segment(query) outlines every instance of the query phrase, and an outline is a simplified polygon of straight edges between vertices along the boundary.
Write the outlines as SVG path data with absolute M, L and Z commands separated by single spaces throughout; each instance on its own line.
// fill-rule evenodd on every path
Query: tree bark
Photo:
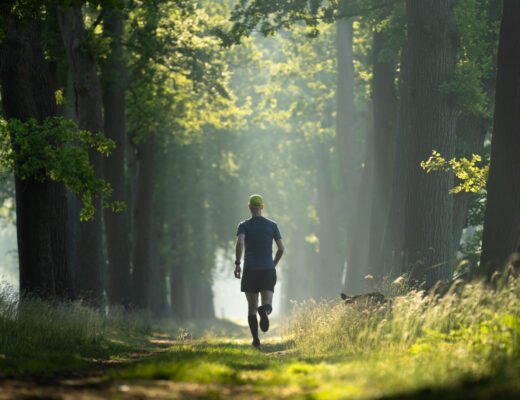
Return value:
M 456 54 L 456 39 L 455 24 L 452 14 L 452 0 L 407 0 L 407 8 L 409 80 L 409 110 L 408 114 L 409 122 L 407 136 L 409 144 L 408 162 L 409 182 L 407 189 L 405 223 L 405 248 L 411 264 L 412 278 L 429 286 L 440 280 L 450 280 L 453 272 L 452 236 L 453 206 L 449 192 L 453 184 L 453 176 L 442 171 L 428 174 L 420 168 L 420 162 L 427 159 L 433 150 L 437 150 L 447 159 L 451 159 L 455 153 L 455 134 L 456 110 L 454 101 L 442 86 L 454 78 Z
M 104 161 L 104 173 L 105 179 L 111 186 L 113 190 L 112 199 L 118 201 L 125 201 L 125 189 L 124 152 L 126 143 L 125 124 L 125 98 L 126 72 L 124 67 L 122 46 L 123 22 L 121 12 L 115 9 L 109 9 L 106 13 L 104 19 L 104 34 L 111 38 L 111 51 L 102 65 L 102 80 L 104 115 L 104 129 L 105 135 L 116 143 L 116 147 L 109 158 Z M 128 307 L 132 301 L 131 288 L 129 231 L 125 212 L 114 213 L 109 209 L 105 209 L 104 214 L 108 261 L 108 299 L 110 304 Z
M 487 205 L 485 214 L 482 253 L 480 263 L 480 273 L 490 278 L 495 271 L 499 271 L 510 260 L 519 265 L 520 249 L 520 158 L 517 153 L 520 148 L 520 85 L 520 26 L 517 21 L 520 16 L 520 3 L 512 0 L 504 0 L 503 10 L 499 41 L 494 123 L 491 147 L 491 160 L 487 188 Z
M 67 207 L 65 186 L 47 178 L 42 182 L 31 178 L 23 180 L 15 175 L 17 232 L 20 282 L 20 293 L 64 299 L 73 299 L 74 293 L 71 273 L 68 261 Z M 23 24 L 11 17 L 6 17 L 5 36 L 0 48 L 0 79 L 3 110 L 6 118 L 14 118 L 22 120 L 33 118 L 40 122 L 49 117 L 57 115 L 57 110 L 51 78 L 40 43 L 37 25 L 34 21 Z
M 347 269 L 345 291 L 350 294 L 360 293 L 365 290 L 366 286 L 365 276 L 367 275 L 368 250 L 369 232 L 371 213 L 370 205 L 371 191 L 371 184 L 373 177 L 373 158 L 370 154 L 373 140 L 373 136 L 370 132 L 366 144 L 367 150 L 365 151 L 364 166 L 359 173 L 361 178 L 358 190 L 355 208 L 356 212 L 352 219 L 352 225 L 349 231 L 350 255 Z M 341 269 L 339 273 L 337 279 L 341 276 Z
M 343 19 L 336 21 L 336 45 L 338 69 L 338 76 L 336 96 L 337 103 L 336 124 L 336 145 L 338 152 L 339 164 L 344 187 L 344 210 L 346 214 L 347 238 L 346 242 L 348 270 L 347 285 L 354 286 L 358 285 L 362 272 L 358 270 L 359 266 L 352 265 L 352 254 L 357 251 L 353 243 L 353 239 L 356 234 L 355 221 L 357 198 L 356 194 L 359 187 L 359 180 L 356 176 L 356 154 L 359 154 L 359 145 L 354 138 L 354 102 L 353 95 L 354 85 L 353 54 L 352 50 L 353 36 L 352 20 Z M 341 277 L 341 266 L 339 274 Z
M 319 252 L 316 258 L 321 268 L 315 268 L 311 271 L 314 276 L 313 281 L 313 290 L 306 295 L 316 298 L 323 296 L 334 296 L 341 291 L 342 287 L 341 282 L 342 269 L 344 264 L 341 253 L 337 247 L 337 231 L 336 226 L 339 222 L 335 219 L 333 203 L 335 195 L 332 185 L 331 178 L 330 151 L 329 146 L 318 139 L 315 148 L 317 161 L 316 176 L 318 192 L 317 210 L 319 221 L 318 233 L 319 241 Z
M 94 133 L 103 132 L 102 100 L 101 89 L 95 59 L 89 54 L 82 50 L 82 43 L 87 35 L 80 6 L 72 8 L 62 9 L 58 6 L 58 19 L 74 83 L 76 112 L 78 119 L 78 127 Z M 92 220 L 79 224 L 76 233 L 77 239 L 75 279 L 78 295 L 94 305 L 101 305 L 103 293 L 102 272 L 103 264 L 101 199 L 100 195 L 92 201 L 97 212 Z M 103 162 L 102 155 L 92 148 L 89 152 L 89 159 L 93 166 L 96 177 L 103 178 Z
M 154 220 L 152 238 L 150 245 L 150 284 L 149 288 L 150 304 L 150 310 L 155 317 L 164 318 L 168 316 L 169 312 L 167 304 L 166 270 L 164 261 L 160 251 L 160 245 L 163 233 L 161 226 L 165 220 L 165 205 L 163 201 L 154 200 Z
M 483 117 L 466 113 L 462 113 L 457 119 L 456 126 L 456 157 L 459 159 L 464 157 L 470 160 L 473 154 L 478 154 L 482 149 L 484 143 L 484 139 L 487 131 L 487 124 Z M 462 235 L 463 230 L 466 225 L 468 211 L 474 193 L 461 192 L 453 195 L 453 231 L 452 236 L 453 242 L 452 253 L 454 257 L 458 250 Z
M 367 272 L 379 281 L 386 274 L 396 274 L 396 271 L 385 270 L 383 256 L 382 241 L 386 219 L 388 215 L 392 190 L 392 177 L 394 173 L 394 156 L 395 152 L 397 103 L 395 85 L 395 61 L 380 60 L 380 53 L 384 46 L 384 33 L 375 30 L 373 40 L 373 67 L 372 90 L 373 112 L 373 131 L 372 150 L 373 168 L 370 225 Z
M 154 139 L 153 135 L 150 135 L 138 144 L 137 163 L 137 182 L 136 189 L 133 239 L 133 279 L 135 298 L 135 303 L 138 308 L 145 309 L 149 308 L 149 297 L 148 293 L 149 283 L 149 271 L 151 260 L 151 243 L 153 232 L 153 199 L 155 182 L 154 179 L 155 168 L 154 164 L 155 148 Z
M 170 299 L 173 317 L 182 320 L 186 320 L 190 314 L 189 303 L 187 290 L 187 285 L 183 263 L 181 260 L 176 259 L 173 264 L 170 276 Z

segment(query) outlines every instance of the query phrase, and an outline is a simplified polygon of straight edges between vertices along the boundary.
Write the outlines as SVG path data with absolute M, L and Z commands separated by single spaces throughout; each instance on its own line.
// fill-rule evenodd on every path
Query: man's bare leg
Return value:
M 273 292 L 268 290 L 262 290 L 261 293 L 261 297 L 262 305 L 258 308 L 258 312 L 260 316 L 260 327 L 264 333 L 269 329 L 269 321 L 268 316 L 272 311 L 272 304 Z
M 260 342 L 258 336 L 258 322 L 256 314 L 258 309 L 258 293 L 245 293 L 248 304 L 248 322 L 253 339 L 252 346 L 260 350 L 261 349 Z

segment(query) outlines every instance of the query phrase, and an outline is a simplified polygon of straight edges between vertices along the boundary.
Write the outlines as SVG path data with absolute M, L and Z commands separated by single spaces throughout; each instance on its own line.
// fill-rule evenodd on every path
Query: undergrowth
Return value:
M 221 320 L 177 321 L 170 319 L 157 320 L 152 318 L 149 313 L 126 310 L 118 307 L 102 308 L 94 308 L 80 301 L 55 301 L 26 296 L 21 298 L 12 287 L 5 283 L 0 285 L 0 375 L 49 371 L 64 370 L 89 365 L 95 360 L 110 359 L 126 359 L 129 353 L 157 350 L 159 346 L 166 346 L 169 340 L 190 340 L 195 338 L 220 336 L 224 335 L 231 336 L 242 334 L 242 328 L 230 322 Z
M 102 309 L 89 307 L 81 302 L 43 300 L 35 297 L 25 297 L 20 299 L 17 292 L 4 283 L 0 288 L 0 373 L 8 373 L 45 371 L 82 366 L 88 363 L 94 358 L 108 358 L 139 349 L 145 346 L 150 346 L 149 339 L 152 326 L 148 315 L 128 312 L 114 307 L 108 314 Z
M 182 342 L 159 355 L 112 372 L 112 377 L 122 379 L 161 379 L 199 383 L 200 398 L 227 398 L 226 391 L 230 386 L 243 388 L 245 397 L 297 399 L 371 399 L 375 398 L 436 399 L 517 399 L 520 394 L 519 320 L 520 304 L 520 279 L 510 278 L 494 283 L 494 289 L 481 282 L 464 283 L 458 280 L 444 296 L 415 291 L 394 298 L 383 306 L 368 306 L 364 302 L 346 304 L 342 301 L 310 301 L 296 305 L 281 340 L 273 338 L 271 331 L 261 338 L 263 350 L 259 352 L 251 348 L 249 339 L 238 340 L 218 338 Z
M 428 294 L 423 291 L 411 291 L 405 295 L 393 297 L 389 303 L 378 306 L 368 306 L 364 303 L 346 305 L 341 301 L 311 301 L 295 305 L 292 317 L 284 334 L 294 342 L 296 350 L 304 357 L 316 358 L 332 355 L 339 357 L 353 357 L 359 360 L 365 360 L 365 367 L 389 368 L 396 370 L 387 376 L 388 385 L 398 386 L 397 377 L 404 374 L 409 377 L 401 383 L 403 389 L 419 383 L 424 386 L 442 386 L 459 384 L 466 381 L 481 381 L 486 379 L 492 382 L 509 376 L 506 386 L 510 389 L 510 382 L 517 381 L 520 376 L 520 279 L 506 273 L 489 285 L 479 281 L 467 283 L 455 281 L 448 292 L 443 296 Z

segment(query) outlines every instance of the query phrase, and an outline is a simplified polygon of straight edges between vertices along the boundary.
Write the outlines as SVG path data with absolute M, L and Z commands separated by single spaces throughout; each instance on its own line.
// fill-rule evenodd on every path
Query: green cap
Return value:
M 255 208 L 260 207 L 263 205 L 263 201 L 262 196 L 257 194 L 254 194 L 250 196 L 249 201 L 249 205 L 251 208 Z

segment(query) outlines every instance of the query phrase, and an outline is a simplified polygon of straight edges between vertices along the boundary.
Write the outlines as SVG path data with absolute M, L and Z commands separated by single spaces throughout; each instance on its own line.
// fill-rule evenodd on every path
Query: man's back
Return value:
M 261 216 L 255 216 L 240 223 L 237 229 L 237 235 L 245 234 L 245 247 L 244 270 L 263 269 L 274 269 L 275 267 L 272 256 L 272 246 L 273 240 L 282 239 L 276 223 Z

